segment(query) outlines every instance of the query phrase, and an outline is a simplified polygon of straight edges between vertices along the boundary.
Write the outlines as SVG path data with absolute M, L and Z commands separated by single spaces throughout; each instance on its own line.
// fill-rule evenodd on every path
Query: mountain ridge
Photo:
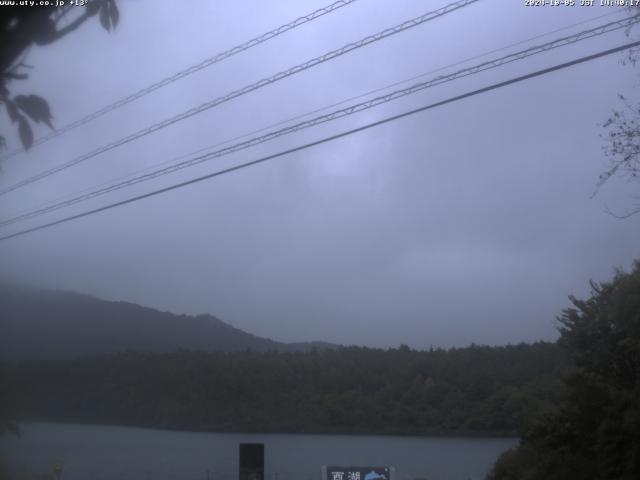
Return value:
M 271 350 L 286 351 L 307 351 L 312 349 L 337 348 L 337 345 L 323 342 L 303 342 L 287 343 L 257 336 L 237 328 L 210 314 L 186 315 L 164 311 L 125 301 L 108 301 L 92 295 L 62 290 L 49 290 L 31 286 L 3 284 L 0 288 L 0 324 L 3 334 L 0 338 L 0 359 L 14 361 L 49 358 L 72 358 L 86 355 L 115 353 L 125 351 L 165 353 L 181 349 L 211 352 L 233 352 L 247 350 L 262 352 Z

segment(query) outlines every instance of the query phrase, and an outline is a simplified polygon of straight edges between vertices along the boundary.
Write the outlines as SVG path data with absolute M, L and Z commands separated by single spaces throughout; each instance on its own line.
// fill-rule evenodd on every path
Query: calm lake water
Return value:
M 464 438 L 365 436 L 347 435 L 235 434 L 182 432 L 124 427 L 40 423 L 23 424 L 23 435 L 18 439 L 3 437 L 0 441 L 0 451 L 6 463 L 17 472 L 50 473 L 55 462 L 61 462 L 64 466 L 62 480 L 192 480 L 238 480 L 238 444 L 244 442 L 265 443 L 265 480 L 320 480 L 320 466 L 325 465 L 358 465 L 395 466 L 398 480 L 419 478 L 430 480 L 482 480 L 500 453 L 516 444 L 517 438 Z

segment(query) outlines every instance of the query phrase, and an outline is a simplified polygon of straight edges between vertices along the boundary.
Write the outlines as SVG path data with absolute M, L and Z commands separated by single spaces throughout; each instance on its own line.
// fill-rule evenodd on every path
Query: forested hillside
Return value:
M 472 347 L 448 350 L 414 351 L 407 347 L 385 350 L 353 347 L 305 353 L 211 353 L 183 351 L 169 354 L 124 353 L 108 356 L 94 356 L 75 360 L 24 364 L 10 368 L 11 383 L 16 386 L 22 419 L 29 419 L 133 425 L 181 429 L 223 431 L 344 432 L 422 434 L 514 434 L 524 425 L 528 416 L 544 411 L 560 399 L 562 392 L 559 379 L 565 364 L 564 355 L 555 344 L 538 343 L 504 347 Z
M 187 316 L 163 312 L 131 303 L 108 301 L 82 294 L 5 285 L 0 285 L 0 358 L 6 360 L 22 360 L 38 358 L 71 358 L 83 355 L 116 353 L 120 351 L 131 350 L 146 352 L 170 352 L 181 348 L 193 350 L 214 351 L 240 351 L 251 349 L 255 351 L 277 350 L 307 350 L 315 346 L 328 348 L 332 345 L 317 342 L 293 344 L 288 344 L 256 336 L 236 328 L 210 315 Z

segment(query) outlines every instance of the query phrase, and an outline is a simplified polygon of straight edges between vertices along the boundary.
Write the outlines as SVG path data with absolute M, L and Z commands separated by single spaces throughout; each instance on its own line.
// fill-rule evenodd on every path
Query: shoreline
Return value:
M 231 429 L 215 429 L 195 428 L 191 426 L 182 427 L 119 423 L 100 423 L 102 422 L 38 419 L 24 419 L 18 421 L 20 427 L 32 424 L 47 424 L 95 427 L 129 428 L 170 432 L 214 434 L 263 435 L 302 435 L 351 436 L 372 436 L 406 438 L 451 438 L 518 439 L 521 437 L 515 432 L 452 431 L 446 432 L 439 431 L 425 432 L 383 432 L 340 429 L 331 430 L 327 429 L 279 430 L 253 430 Z M 4 437 L 10 438 L 11 434 Z

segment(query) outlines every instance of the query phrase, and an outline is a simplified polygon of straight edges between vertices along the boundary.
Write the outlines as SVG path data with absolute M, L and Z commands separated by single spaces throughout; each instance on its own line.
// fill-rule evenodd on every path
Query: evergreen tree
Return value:
M 592 293 L 588 300 L 571 299 L 574 307 L 565 310 L 559 318 L 561 338 L 560 343 L 569 353 L 573 368 L 566 378 L 567 397 L 558 408 L 540 417 L 529 426 L 517 448 L 504 454 L 499 460 L 488 478 L 492 480 L 524 479 L 529 480 L 579 479 L 584 480 L 635 480 L 640 478 L 640 261 L 636 261 L 630 273 L 618 272 L 611 282 L 601 284 L 591 283 Z

